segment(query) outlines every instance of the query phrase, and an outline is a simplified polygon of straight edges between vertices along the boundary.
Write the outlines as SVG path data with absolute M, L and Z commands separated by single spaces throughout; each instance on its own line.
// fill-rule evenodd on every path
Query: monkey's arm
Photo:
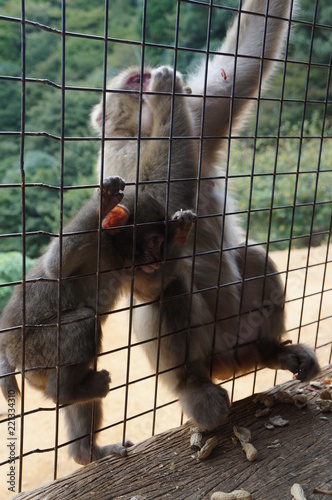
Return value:
M 82 265 L 85 269 L 90 264 L 96 262 L 98 252 L 100 195 L 100 190 L 97 190 L 90 199 L 79 211 L 72 221 L 65 226 L 63 233 L 61 251 L 59 239 L 53 241 L 49 246 L 43 260 L 46 274 L 55 279 L 59 277 L 60 258 L 61 256 L 61 276 L 69 276 L 75 274 Z M 102 201 L 101 205 L 103 218 L 122 200 L 125 183 L 123 179 L 119 177 L 109 177 L 104 180 L 102 191 Z
M 263 83 L 267 80 L 274 66 L 272 59 L 280 57 L 282 47 L 287 31 L 292 4 L 292 0 L 247 0 L 228 32 L 224 42 L 219 49 L 220 55 L 216 55 L 209 61 L 206 96 L 223 96 L 224 98 L 207 97 L 204 124 L 204 136 L 227 135 L 228 131 L 231 105 L 230 98 L 233 96 L 232 127 L 240 126 L 244 118 L 243 114 L 247 109 L 251 100 L 242 98 L 257 96 L 260 80 L 260 73 L 262 69 Z M 204 94 L 205 63 L 200 69 L 188 78 L 188 84 L 192 90 L 193 94 Z M 202 99 L 193 99 L 192 105 L 198 118 L 202 116 Z M 219 148 L 218 141 L 211 140 L 208 145 L 209 151 Z M 195 133 L 200 132 L 200 120 L 197 121 Z M 268 3 L 268 14 L 266 17 L 267 5 Z
M 147 100 L 153 115 L 153 126 L 151 136 L 157 139 L 149 141 L 142 158 L 143 177 L 151 180 L 166 181 L 170 178 L 169 191 L 169 215 L 180 209 L 191 209 L 194 205 L 194 197 L 196 184 L 196 180 L 188 181 L 196 178 L 197 157 L 193 142 L 185 138 L 193 135 L 193 131 L 186 100 L 188 96 L 175 96 L 173 110 L 172 109 L 172 99 L 171 95 L 173 80 L 173 69 L 165 66 L 153 71 L 151 77 L 151 91 L 165 93 L 157 95 L 148 95 Z M 147 184 L 147 191 L 164 206 L 166 201 L 167 192 L 166 183 Z M 181 77 L 178 73 L 175 77 L 175 93 L 185 93 Z M 181 178 L 184 182 L 178 182 Z M 170 134 L 173 139 L 169 140 Z

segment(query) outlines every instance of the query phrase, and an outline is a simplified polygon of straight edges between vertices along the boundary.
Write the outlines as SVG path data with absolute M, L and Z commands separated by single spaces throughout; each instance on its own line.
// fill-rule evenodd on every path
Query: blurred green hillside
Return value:
M 34 233 L 26 238 L 27 256 L 34 258 L 40 254 L 48 240 L 48 233 L 58 233 L 60 210 L 61 166 L 63 170 L 63 212 L 65 222 L 91 193 L 91 189 L 83 187 L 98 182 L 95 171 L 98 143 L 89 125 L 89 115 L 92 107 L 100 98 L 103 83 L 105 18 L 104 2 L 87 0 L 67 0 L 63 12 L 61 0 L 25 0 L 26 44 L 24 52 L 21 42 L 21 20 L 20 1 L 0 0 L 0 235 L 0 255 L 22 249 L 21 237 L 16 234 L 22 231 L 22 201 L 20 165 L 22 84 L 20 80 L 23 55 L 26 69 L 24 131 L 38 133 L 24 138 L 25 182 L 31 185 L 26 188 L 26 230 Z M 260 241 L 266 241 L 269 221 L 273 223 L 271 238 L 284 239 L 300 235 L 299 244 L 305 241 L 300 237 L 316 230 L 322 238 L 328 229 L 331 210 L 331 161 L 332 157 L 331 134 L 331 104 L 325 106 L 327 98 L 331 101 L 331 92 L 326 96 L 331 61 L 332 33 L 332 3 L 328 0 L 320 0 L 315 15 L 315 1 L 301 0 L 302 9 L 295 17 L 304 24 L 296 24 L 290 41 L 287 68 L 281 62 L 265 96 L 272 99 L 261 101 L 259 108 L 253 108 L 252 117 L 242 137 L 258 135 L 260 139 L 241 139 L 232 141 L 229 169 L 230 187 L 239 201 L 245 227 L 248 222 L 248 203 L 254 211 L 250 218 L 250 236 Z M 175 0 L 148 0 L 146 11 L 142 11 L 143 0 L 110 0 L 108 14 L 107 73 L 109 77 L 128 65 L 141 63 L 142 24 L 145 19 L 145 63 L 156 65 L 167 63 L 173 64 L 177 17 Z M 206 48 L 209 9 L 204 4 L 210 3 L 206 0 L 197 4 L 180 2 L 178 45 L 180 49 L 196 49 L 196 53 L 186 50 L 178 50 L 177 68 L 185 74 L 203 57 L 198 51 Z M 229 10 L 213 9 L 211 30 L 211 50 L 217 47 L 234 15 L 231 8 L 238 8 L 238 0 L 220 1 L 213 4 L 227 6 Z M 281 96 L 289 100 L 282 105 L 281 121 L 279 125 Z M 61 87 L 63 79 L 66 86 L 63 102 Z M 315 20 L 316 24 L 314 35 L 310 24 Z M 313 228 L 309 223 L 315 209 Z M 64 24 L 66 32 L 65 40 L 61 35 Z M 295 225 L 291 234 L 289 224 L 293 221 Z M 65 139 L 63 149 L 60 140 L 63 135 Z M 248 177 L 239 180 L 241 173 Z M 271 214 L 271 206 L 278 209 Z M 304 105 L 305 98 L 312 101 Z M 255 130 L 256 116 L 259 124 Z M 276 140 L 280 136 L 289 138 Z

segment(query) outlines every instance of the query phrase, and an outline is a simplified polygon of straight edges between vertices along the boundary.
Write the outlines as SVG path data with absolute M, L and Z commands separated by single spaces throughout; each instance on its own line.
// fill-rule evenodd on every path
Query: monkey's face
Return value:
M 164 235 L 159 232 L 153 232 L 146 234 L 143 238 L 139 238 L 136 246 L 135 257 L 135 265 L 139 266 L 139 269 L 146 273 L 152 273 L 159 269 L 162 259 L 163 261 L 164 245 Z

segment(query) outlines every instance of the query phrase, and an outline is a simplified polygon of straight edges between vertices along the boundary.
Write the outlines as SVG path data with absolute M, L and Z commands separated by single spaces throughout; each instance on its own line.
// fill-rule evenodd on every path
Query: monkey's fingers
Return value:
M 105 178 L 103 182 L 103 192 L 111 196 L 115 194 L 120 193 L 125 189 L 125 180 L 122 178 L 118 176 L 111 176 L 106 178 Z

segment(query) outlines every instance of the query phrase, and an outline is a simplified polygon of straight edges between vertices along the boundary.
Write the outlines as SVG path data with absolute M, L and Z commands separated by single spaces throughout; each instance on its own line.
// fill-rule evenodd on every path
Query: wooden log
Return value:
M 264 406 L 252 396 L 234 403 L 227 421 L 215 434 L 219 443 L 206 460 L 200 461 L 195 458 L 195 452 L 190 449 L 190 428 L 188 424 L 148 439 L 131 448 L 126 458 L 109 457 L 90 464 L 67 476 L 32 491 L 16 495 L 14 499 L 67 500 L 94 498 L 100 500 L 141 498 L 146 499 L 209 499 L 214 491 L 230 492 L 242 488 L 251 493 L 255 500 L 276 500 L 291 498 L 290 488 L 295 482 L 301 485 L 307 497 L 319 500 L 327 497 L 322 494 L 312 494 L 314 488 L 332 491 L 331 464 L 332 413 L 321 413 L 317 405 L 319 392 L 308 390 L 308 383 L 300 383 L 295 380 L 272 389 L 265 394 L 276 395 L 277 391 L 288 389 L 292 395 L 301 387 L 308 398 L 308 405 L 302 410 L 291 404 L 275 402 L 270 414 L 263 417 L 255 417 L 256 411 Z M 252 437 L 252 442 L 258 451 L 258 459 L 254 462 L 248 462 L 239 444 L 235 445 L 232 440 L 234 425 L 250 428 Z M 268 430 L 265 426 L 271 416 L 279 415 L 290 421 L 288 426 Z M 317 379 L 321 381 L 332 376 L 332 367 L 324 369 Z

